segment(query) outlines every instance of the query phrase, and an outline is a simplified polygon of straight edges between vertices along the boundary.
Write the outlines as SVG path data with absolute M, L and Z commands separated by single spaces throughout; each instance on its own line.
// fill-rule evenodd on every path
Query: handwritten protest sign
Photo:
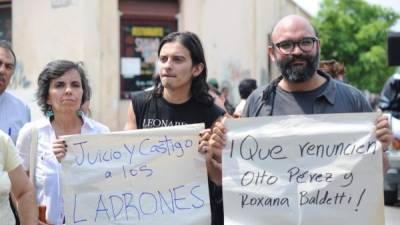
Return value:
M 237 120 L 227 120 L 227 145 L 223 153 L 223 188 L 225 224 L 275 225 L 279 224 L 292 225 L 336 225 L 341 224 L 364 225 L 384 225 L 383 201 L 382 154 L 380 143 L 375 140 L 374 128 L 376 113 L 358 113 L 356 114 L 334 114 L 299 116 L 284 116 L 249 118 Z
M 204 157 L 197 152 L 199 131 L 205 128 L 203 124 L 190 125 L 140 130 L 97 135 L 77 135 L 65 137 L 68 147 L 68 153 L 62 164 L 62 176 L 64 205 L 67 224 L 80 224 L 85 225 L 126 224 L 145 225 L 158 224 L 183 224 L 197 225 L 210 224 L 210 213 L 207 174 Z

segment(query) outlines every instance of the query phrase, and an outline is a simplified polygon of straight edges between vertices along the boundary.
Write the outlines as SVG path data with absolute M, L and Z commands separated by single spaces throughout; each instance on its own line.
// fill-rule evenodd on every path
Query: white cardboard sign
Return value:
M 223 188 L 225 224 L 232 225 L 244 224 L 261 225 L 336 225 L 341 224 L 364 225 L 384 225 L 383 198 L 382 155 L 381 146 L 375 137 L 375 125 L 376 113 L 357 113 L 355 114 L 332 114 L 264 117 L 227 120 L 227 145 L 223 153 Z
M 190 125 L 150 129 L 94 135 L 78 135 L 65 137 L 68 147 L 68 153 L 62 164 L 63 197 L 67 224 L 97 225 L 116 224 L 130 224 L 145 225 L 168 224 L 197 225 L 210 224 L 210 213 L 207 174 L 204 157 L 199 154 L 197 150 L 200 130 L 205 128 L 203 124 Z

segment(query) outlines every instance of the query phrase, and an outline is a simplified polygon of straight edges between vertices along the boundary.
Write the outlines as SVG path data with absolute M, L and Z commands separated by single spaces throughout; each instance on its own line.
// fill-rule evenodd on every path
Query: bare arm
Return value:
M 124 130 L 132 130 L 137 129 L 136 118 L 135 111 L 134 113 L 132 102 L 131 102 L 129 107 L 128 110 L 127 122 L 124 128 Z
M 21 222 L 22 225 L 38 225 L 38 215 L 35 197 L 34 189 L 32 183 L 30 182 L 21 165 L 15 169 L 9 172 L 9 176 L 12 185 L 11 190 L 13 195 L 18 203 L 17 207 Z

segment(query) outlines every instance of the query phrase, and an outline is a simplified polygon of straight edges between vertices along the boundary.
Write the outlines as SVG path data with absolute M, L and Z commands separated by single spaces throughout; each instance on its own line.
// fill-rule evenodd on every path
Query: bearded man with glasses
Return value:
M 270 57 L 278 66 L 281 74 L 278 78 L 274 80 L 266 87 L 261 87 L 254 91 L 248 98 L 241 117 L 251 117 L 285 115 L 341 113 L 370 112 L 373 110 L 367 100 L 359 90 L 347 84 L 333 79 L 327 74 L 318 70 L 320 50 L 320 42 L 316 31 L 309 21 L 302 17 L 295 15 L 290 15 L 283 18 L 275 25 L 271 35 L 272 39 L 272 43 L 268 46 L 268 52 Z M 211 151 L 213 155 L 214 163 L 221 163 L 221 152 L 226 143 L 225 138 L 226 129 L 223 122 L 217 122 L 214 127 L 210 140 Z M 387 117 L 381 114 L 377 119 L 376 124 L 376 137 L 382 144 L 382 149 L 387 150 L 392 138 Z M 388 168 L 387 154 L 383 154 L 384 171 Z
M 314 37 L 304 37 L 297 41 L 288 40 L 284 40 L 274 44 L 270 47 L 273 52 L 277 49 L 281 55 L 283 55 L 282 59 L 278 61 L 275 61 L 281 71 L 284 78 L 291 82 L 298 83 L 307 81 L 312 76 L 319 64 L 319 50 L 318 48 L 316 55 L 310 54 L 314 48 L 314 44 L 316 41 L 319 48 L 319 40 Z

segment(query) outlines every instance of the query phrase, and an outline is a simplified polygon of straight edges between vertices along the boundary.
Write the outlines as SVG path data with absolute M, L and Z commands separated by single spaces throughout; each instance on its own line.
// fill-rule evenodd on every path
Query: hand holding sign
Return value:
M 302 116 L 284 116 L 251 118 L 227 121 L 227 145 L 223 152 L 223 188 L 225 220 L 225 224 L 272 224 L 307 224 L 330 225 L 343 224 L 370 225 L 383 224 L 382 154 L 380 145 L 375 138 L 375 123 L 376 113 L 360 113 L 358 114 L 333 114 Z
M 62 163 L 62 172 L 66 220 L 67 224 L 183 224 L 210 224 L 209 197 L 207 175 L 204 158 L 197 150 L 199 137 L 198 133 L 205 125 L 191 125 L 152 129 L 96 135 L 84 135 L 66 136 L 65 139 L 69 147 L 68 153 Z

